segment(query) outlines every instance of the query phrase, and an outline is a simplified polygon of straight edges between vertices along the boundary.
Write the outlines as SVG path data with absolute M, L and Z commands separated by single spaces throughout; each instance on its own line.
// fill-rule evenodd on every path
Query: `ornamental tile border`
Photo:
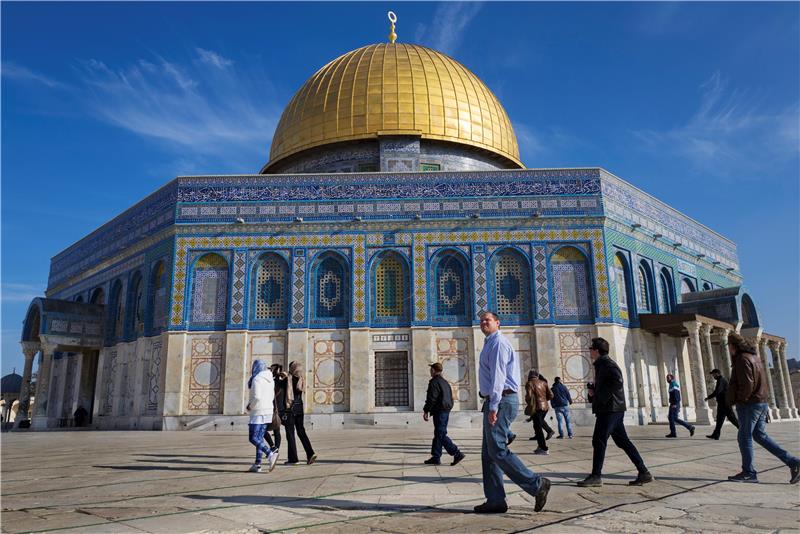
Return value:
M 247 251 L 242 249 L 234 251 L 232 263 L 233 263 L 233 275 L 231 297 L 231 317 L 230 321 L 232 325 L 241 326 L 244 324 L 246 274 L 247 270 Z
M 547 254 L 545 246 L 541 245 L 533 245 L 533 252 L 534 271 L 536 290 L 536 317 L 541 320 L 545 320 L 550 318 L 550 308 L 548 284 L 547 263 Z

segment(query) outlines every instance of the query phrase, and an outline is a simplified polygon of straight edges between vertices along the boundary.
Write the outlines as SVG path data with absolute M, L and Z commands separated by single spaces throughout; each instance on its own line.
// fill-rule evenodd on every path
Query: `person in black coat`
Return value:
M 718 369 L 713 369 L 710 373 L 716 381 L 716 385 L 714 391 L 704 400 L 716 399 L 717 406 L 716 419 L 716 425 L 712 434 L 705 437 L 712 439 L 719 440 L 721 433 L 721 429 L 724 423 L 726 416 L 732 424 L 738 429 L 739 425 L 735 413 L 727 403 L 726 399 L 726 395 L 728 387 L 728 381 L 722 375 Z
M 590 352 L 595 370 L 595 382 L 587 385 L 590 392 L 593 413 L 597 416 L 592 440 L 593 450 L 593 462 L 591 475 L 576 484 L 581 487 L 602 487 L 602 470 L 608 438 L 612 437 L 614 443 L 626 453 L 638 470 L 637 478 L 628 485 L 642 485 L 654 480 L 638 451 L 628 437 L 623 423 L 626 406 L 622 373 L 618 365 L 608 356 L 609 344 L 604 338 L 592 338 Z
M 431 447 L 431 457 L 423 463 L 430 465 L 440 465 L 443 447 L 454 458 L 451 465 L 457 465 L 465 456 L 446 433 L 449 420 L 449 413 L 453 406 L 451 385 L 442 376 L 443 368 L 441 364 L 437 362 L 430 365 L 431 378 L 428 385 L 426 400 L 423 410 L 423 418 L 426 422 L 432 417 L 434 426 L 434 435 Z

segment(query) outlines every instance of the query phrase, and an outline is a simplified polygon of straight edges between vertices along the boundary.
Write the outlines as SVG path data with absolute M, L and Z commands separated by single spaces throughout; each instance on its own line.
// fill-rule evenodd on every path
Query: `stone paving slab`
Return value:
M 551 478 L 553 485 L 546 509 L 534 513 L 534 499 L 507 480 L 509 513 L 482 517 L 471 513 L 472 507 L 483 501 L 479 436 L 475 430 L 452 428 L 451 435 L 468 457 L 458 466 L 427 466 L 421 463 L 428 457 L 432 427 L 422 423 L 409 429 L 348 429 L 310 430 L 310 436 L 320 459 L 315 465 L 285 466 L 280 462 L 272 473 L 247 473 L 254 452 L 245 435 L 223 432 L 85 432 L 3 433 L 0 530 L 5 533 L 33 532 L 138 533 L 231 532 L 235 533 L 286 532 L 408 533 L 427 532 L 523 532 L 534 530 L 556 533 L 616 532 L 678 533 L 691 532 L 755 533 L 766 532 L 800 532 L 800 485 L 788 485 L 789 470 L 763 449 L 755 447 L 760 485 L 728 483 L 726 477 L 739 471 L 740 460 L 733 427 L 726 426 L 720 442 L 703 438 L 710 428 L 699 428 L 694 438 L 665 439 L 666 426 L 630 427 L 628 431 L 658 481 L 641 488 L 626 485 L 636 472 L 622 451 L 609 444 L 602 488 L 577 488 L 574 483 L 587 475 L 591 464 L 591 428 L 579 427 L 574 440 L 550 440 L 550 456 L 532 455 L 536 443 L 527 439 L 532 432 L 528 425 L 515 425 L 519 438 L 511 447 L 533 470 Z M 800 422 L 781 422 L 768 426 L 769 434 L 794 454 L 800 453 Z

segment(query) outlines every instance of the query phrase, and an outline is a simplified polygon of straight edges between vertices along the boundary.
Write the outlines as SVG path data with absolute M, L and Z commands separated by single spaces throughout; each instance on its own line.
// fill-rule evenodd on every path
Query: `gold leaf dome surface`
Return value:
M 297 92 L 284 110 L 272 140 L 270 160 L 265 169 L 288 156 L 310 148 L 345 141 L 375 138 L 379 135 L 418 135 L 423 139 L 440 140 L 464 144 L 483 149 L 500 156 L 512 167 L 522 168 L 516 137 L 507 114 L 497 99 L 481 80 L 457 61 L 439 52 L 422 46 L 400 43 L 382 43 L 365 46 L 340 56 L 318 70 Z

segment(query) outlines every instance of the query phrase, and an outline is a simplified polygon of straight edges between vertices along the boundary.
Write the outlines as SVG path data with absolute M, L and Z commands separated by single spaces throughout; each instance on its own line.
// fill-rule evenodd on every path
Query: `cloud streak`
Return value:
M 419 24 L 416 29 L 415 36 L 415 41 L 448 55 L 454 55 L 461 44 L 466 33 L 466 28 L 482 8 L 482 2 L 446 2 L 438 6 L 432 19 L 438 22 L 437 24 Z
M 65 83 L 58 81 L 45 75 L 34 71 L 26 67 L 10 62 L 4 62 L 2 65 L 2 76 L 7 79 L 19 82 L 36 84 L 45 86 L 52 89 L 63 89 L 69 87 Z
M 1 297 L 3 302 L 29 302 L 34 298 L 44 296 L 44 288 L 39 285 L 24 283 L 12 283 L 4 282 L 2 285 Z
M 701 99 L 697 110 L 684 124 L 664 131 L 648 130 L 638 130 L 633 132 L 646 150 L 662 153 L 687 159 L 697 169 L 707 173 L 725 176 L 745 173 L 755 173 L 762 178 L 764 174 L 763 162 L 783 163 L 797 157 L 800 150 L 800 107 L 797 102 L 785 108 L 775 111 L 766 111 L 741 91 L 730 90 L 719 72 L 715 72 L 707 81 L 700 85 Z

